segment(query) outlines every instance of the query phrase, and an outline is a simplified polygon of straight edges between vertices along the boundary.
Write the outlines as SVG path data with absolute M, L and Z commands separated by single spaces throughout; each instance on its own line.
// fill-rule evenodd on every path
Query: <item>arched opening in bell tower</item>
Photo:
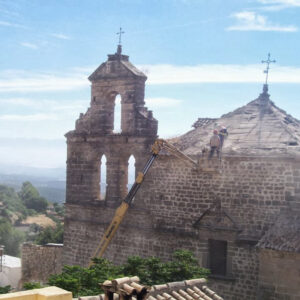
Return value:
M 121 123 L 121 98 L 120 94 L 117 94 L 115 98 L 114 115 L 113 133 L 120 133 L 122 132 Z
M 100 199 L 103 200 L 104 200 L 106 195 L 107 179 L 107 160 L 105 154 L 103 154 L 100 161 L 100 176 L 99 189 Z
M 135 165 L 136 161 L 133 155 L 132 154 L 129 158 L 128 163 L 128 174 L 127 187 L 128 192 L 134 183 L 136 176 L 136 170 Z

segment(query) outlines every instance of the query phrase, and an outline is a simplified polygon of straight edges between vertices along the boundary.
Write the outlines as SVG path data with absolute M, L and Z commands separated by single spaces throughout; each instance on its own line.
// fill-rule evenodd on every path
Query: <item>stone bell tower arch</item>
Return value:
M 132 154 L 135 159 L 135 166 L 137 170 L 141 169 L 146 161 L 152 144 L 157 136 L 157 120 L 153 118 L 152 112 L 145 107 L 144 97 L 146 76 L 130 63 L 128 55 L 123 55 L 121 46 L 119 45 L 116 53 L 108 56 L 107 61 L 101 64 L 89 77 L 91 84 L 91 95 L 90 106 L 85 114 L 81 114 L 76 123 L 75 129 L 66 134 L 67 142 L 67 182 L 64 250 L 64 262 L 68 264 L 85 264 L 92 250 L 82 250 L 80 244 L 85 244 L 85 238 L 79 234 L 77 238 L 72 237 L 75 228 L 80 224 L 82 230 L 88 231 L 89 224 L 93 222 L 93 218 L 90 214 L 91 209 L 101 214 L 107 207 L 116 207 L 127 194 L 128 168 L 128 160 Z M 114 133 L 115 100 L 117 95 L 121 95 L 121 133 Z M 104 154 L 106 158 L 106 194 L 101 196 L 101 159 Z M 82 220 L 72 218 L 77 210 Z M 82 251 L 87 254 L 82 256 Z

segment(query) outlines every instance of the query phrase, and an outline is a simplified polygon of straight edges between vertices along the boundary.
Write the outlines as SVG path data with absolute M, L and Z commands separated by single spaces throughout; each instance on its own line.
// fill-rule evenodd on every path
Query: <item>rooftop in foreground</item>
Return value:
M 112 281 L 108 280 L 101 285 L 105 292 L 106 293 L 98 296 L 83 297 L 79 297 L 80 300 L 101 300 L 108 299 L 115 300 L 122 299 L 153 300 L 191 300 L 195 299 L 218 300 L 222 300 L 224 299 L 215 293 L 215 292 L 208 288 L 206 279 L 202 278 L 169 283 L 157 285 L 150 287 L 140 284 L 139 279 L 136 275 L 135 277 L 126 277 L 113 280 Z

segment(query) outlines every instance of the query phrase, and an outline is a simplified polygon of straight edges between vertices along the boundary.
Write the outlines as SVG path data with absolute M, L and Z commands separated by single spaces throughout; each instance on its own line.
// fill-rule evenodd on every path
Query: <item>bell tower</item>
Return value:
M 129 57 L 122 54 L 122 49 L 120 44 L 116 53 L 108 56 L 107 61 L 101 64 L 89 77 L 91 84 L 91 97 L 90 106 L 85 114 L 81 114 L 76 123 L 76 128 L 66 134 L 68 148 L 67 167 L 67 203 L 84 203 L 101 200 L 100 171 L 100 159 L 105 154 L 107 161 L 107 185 L 106 194 L 103 200 L 107 203 L 119 202 L 127 194 L 128 162 L 129 157 L 133 155 L 136 161 L 136 168 L 146 160 L 150 147 L 157 135 L 157 120 L 153 118 L 152 112 L 145 107 L 144 96 L 146 76 L 129 62 Z M 117 94 L 121 99 L 121 132 L 114 134 L 114 118 L 119 117 L 114 113 Z
M 157 136 L 158 121 L 153 118 L 152 112 L 145 107 L 144 96 L 146 76 L 130 63 L 128 55 L 123 55 L 121 45 L 119 45 L 116 53 L 108 56 L 107 61 L 101 64 L 89 77 L 91 84 L 91 93 L 90 106 L 85 114 L 81 114 L 76 122 L 75 130 L 70 131 L 65 135 L 67 139 L 67 177 L 66 200 L 65 235 L 64 243 L 65 253 L 65 263 L 70 264 L 80 263 L 84 265 L 90 254 L 85 257 L 76 257 L 71 252 L 80 245 L 74 245 L 74 240 L 71 236 L 74 228 L 73 217 L 77 211 L 82 219 L 81 228 L 88 227 L 93 218 L 89 213 L 92 210 L 100 215 L 109 207 L 116 207 L 126 195 L 128 190 L 128 162 L 130 157 L 134 157 L 136 170 L 141 169 L 148 158 L 150 148 Z M 117 96 L 121 99 L 121 132 L 114 133 L 114 119 L 118 117 L 115 113 L 115 104 Z M 106 174 L 101 174 L 101 159 L 104 155 L 106 160 Z M 105 178 L 105 185 L 101 184 Z M 84 236 L 79 239 L 84 241 Z

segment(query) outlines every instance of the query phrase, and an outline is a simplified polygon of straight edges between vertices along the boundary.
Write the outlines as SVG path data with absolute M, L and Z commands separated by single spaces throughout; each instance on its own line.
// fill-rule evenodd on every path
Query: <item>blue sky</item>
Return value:
M 125 32 L 122 38 L 123 52 L 129 55 L 132 62 L 147 74 L 146 102 L 159 122 L 159 134 L 163 137 L 175 136 L 190 130 L 193 123 L 198 117 L 217 117 L 251 101 L 259 95 L 264 79 L 262 59 L 266 59 L 268 51 L 278 61 L 270 67 L 270 93 L 273 101 L 295 117 L 300 118 L 300 62 L 299 58 L 300 38 L 300 0 L 113 0 L 109 1 L 95 0 L 0 0 L 0 139 L 0 163 L 45 167 L 64 167 L 66 158 L 64 133 L 73 129 L 80 112 L 85 112 L 89 104 L 90 86 L 87 76 L 106 59 L 106 55 L 115 52 L 118 40 L 116 33 L 121 25 Z

